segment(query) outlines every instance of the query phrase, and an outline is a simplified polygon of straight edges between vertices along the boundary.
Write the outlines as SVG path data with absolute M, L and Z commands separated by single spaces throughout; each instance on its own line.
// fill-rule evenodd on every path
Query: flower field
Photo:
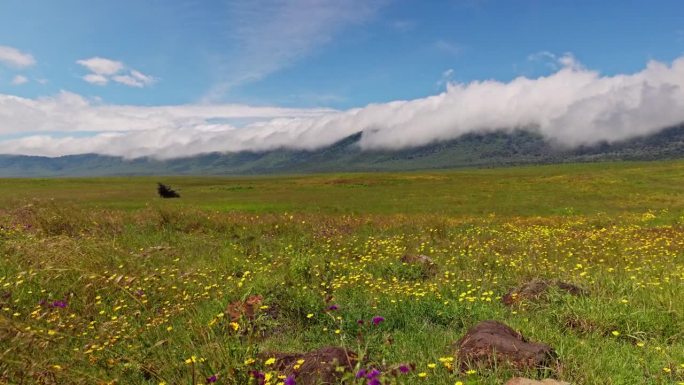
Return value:
M 169 202 L 156 197 L 152 179 L 2 180 L 0 193 L 0 384 L 309 384 L 300 373 L 313 359 L 303 353 L 326 347 L 344 348 L 357 358 L 349 371 L 330 374 L 340 383 L 360 384 L 501 384 L 511 377 L 554 378 L 576 384 L 684 384 L 684 162 L 661 162 L 632 164 L 575 165 L 432 173 L 339 175 L 261 178 L 170 178 L 170 184 L 180 190 L 181 198 Z M 483 320 L 500 320 L 531 339 L 553 346 L 558 358 L 548 367 L 522 371 L 505 365 L 490 367 L 459 365 L 455 344 L 470 327 Z M 535 279 L 561 280 L 582 287 L 584 294 L 575 296 L 553 288 L 546 295 L 506 305 L 501 300 L 511 289 Z M 283 356 L 302 352 L 283 369 Z

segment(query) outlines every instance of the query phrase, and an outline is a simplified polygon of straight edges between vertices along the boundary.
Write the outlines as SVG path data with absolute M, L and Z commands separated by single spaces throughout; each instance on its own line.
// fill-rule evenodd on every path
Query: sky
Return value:
M 402 148 L 455 138 L 466 133 L 529 128 L 564 146 L 623 140 L 684 122 L 684 3 L 678 0 L 640 1 L 445 0 L 441 1 L 381 0 L 187 0 L 49 1 L 3 0 L 0 4 L 0 153 L 56 156 L 91 152 L 128 157 L 149 156 L 164 158 L 218 151 L 267 150 L 280 147 L 313 149 L 330 144 L 356 132 L 362 132 L 362 148 Z

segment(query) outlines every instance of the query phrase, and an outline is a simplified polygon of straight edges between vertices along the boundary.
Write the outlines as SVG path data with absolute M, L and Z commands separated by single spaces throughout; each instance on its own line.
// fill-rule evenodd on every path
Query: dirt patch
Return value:
M 542 343 L 529 342 L 524 336 L 503 323 L 489 320 L 481 322 L 467 331 L 466 335 L 457 342 L 456 360 L 460 365 L 461 370 L 465 370 L 471 367 L 481 367 L 490 368 L 501 364 L 517 369 L 534 369 L 547 367 L 557 358 L 554 349 L 547 345 Z
M 532 301 L 541 299 L 546 295 L 550 289 L 555 288 L 572 295 L 578 296 L 587 294 L 585 289 L 570 283 L 559 281 L 554 281 L 539 279 L 535 279 L 515 288 L 511 289 L 508 293 L 503 296 L 502 301 L 505 305 L 510 306 L 517 304 L 524 301 Z
M 587 334 L 595 332 L 602 330 L 602 327 L 594 321 L 589 319 L 582 318 L 578 316 L 574 315 L 570 315 L 563 318 L 563 326 L 568 329 L 572 330 L 580 334 Z
M 275 358 L 274 370 L 275 369 L 287 376 L 294 376 L 297 385 L 317 385 L 338 384 L 344 374 L 352 372 L 358 361 L 357 354 L 340 347 L 324 347 L 319 349 L 303 353 L 290 353 L 268 352 L 261 354 L 262 359 Z

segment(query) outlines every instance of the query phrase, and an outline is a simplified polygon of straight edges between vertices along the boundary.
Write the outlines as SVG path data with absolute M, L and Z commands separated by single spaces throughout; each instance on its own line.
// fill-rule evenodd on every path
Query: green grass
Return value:
M 53 200 L 58 203 L 72 203 L 92 207 L 137 210 L 155 203 L 155 182 L 161 180 L 181 189 L 183 199 L 172 204 L 187 207 L 224 211 L 277 212 L 290 211 L 314 213 L 403 214 L 432 214 L 436 212 L 452 215 L 478 215 L 494 213 L 498 215 L 547 215 L 637 212 L 666 209 L 675 211 L 684 209 L 682 183 L 684 176 L 684 162 L 576 164 L 442 172 L 357 174 L 328 174 L 315 176 L 224 178 L 168 177 L 43 179 L 7 179 L 0 181 L 0 206 L 17 206 L 28 199 Z
M 174 177 L 162 178 L 4 179 L 0 185 L 0 383 L 17 384 L 198 384 L 217 373 L 221 384 L 248 384 L 250 369 L 267 370 L 260 352 L 303 351 L 329 345 L 345 346 L 365 355 L 372 366 L 389 367 L 398 363 L 415 363 L 416 371 L 395 380 L 407 384 L 499 384 L 515 374 L 558 378 L 576 384 L 676 384 L 684 381 L 684 161 L 644 163 L 612 163 L 393 174 L 339 174 L 281 177 L 225 178 Z M 488 318 L 503 321 L 532 339 L 555 347 L 560 363 L 542 372 L 515 373 L 505 368 L 483 369 L 471 374 L 449 370 L 438 359 L 453 356 L 453 344 L 473 325 Z M 499 300 L 511 287 L 536 277 L 567 280 L 588 289 L 587 297 L 574 297 L 554 291 L 544 300 L 509 309 Z M 258 310 L 255 319 L 237 319 L 238 332 L 224 313 L 228 304 L 261 294 L 265 308 Z M 436 276 L 399 261 L 406 252 L 428 254 L 439 267 Z M 182 199 L 164 201 L 154 196 L 157 179 L 181 190 Z M 367 322 L 377 314 L 386 320 L 374 328 Z M 49 306 L 55 300 L 66 300 L 66 308 Z M 196 355 L 195 365 L 184 361 Z M 339 310 L 326 310 L 334 302 Z

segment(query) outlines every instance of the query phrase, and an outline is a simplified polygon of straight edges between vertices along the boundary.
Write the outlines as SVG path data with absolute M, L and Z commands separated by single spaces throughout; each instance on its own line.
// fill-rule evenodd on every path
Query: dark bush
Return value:
M 181 196 L 169 186 L 165 185 L 161 183 L 158 183 L 158 188 L 157 190 L 160 197 L 165 198 L 178 198 Z

